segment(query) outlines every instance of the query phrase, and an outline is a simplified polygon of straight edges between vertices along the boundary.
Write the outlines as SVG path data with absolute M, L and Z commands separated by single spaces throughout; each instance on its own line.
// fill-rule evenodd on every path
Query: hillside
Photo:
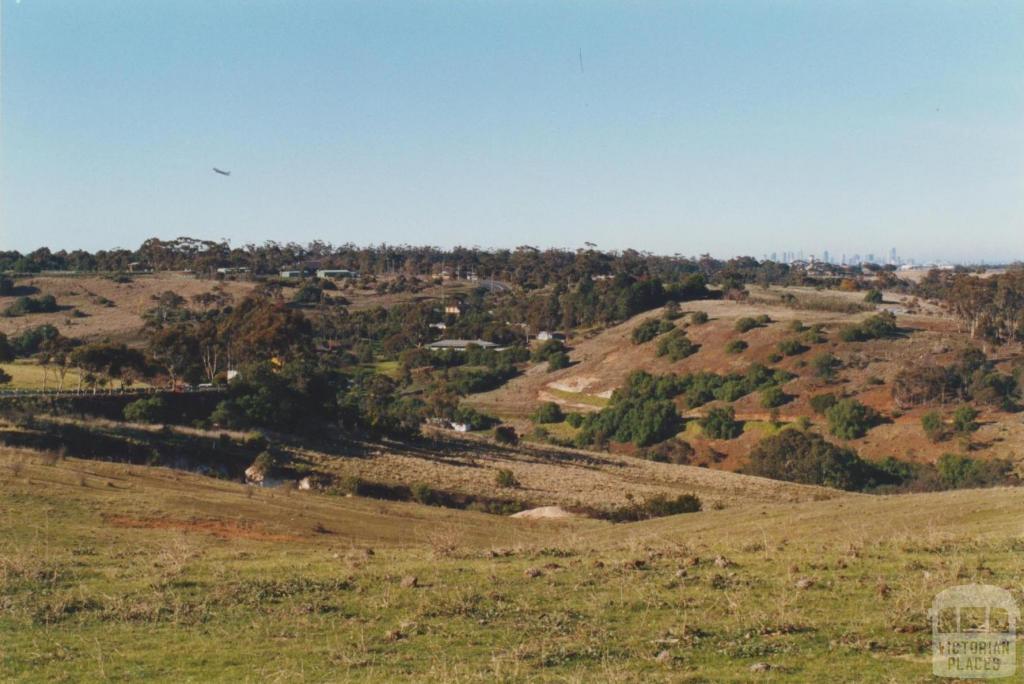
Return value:
M 921 416 L 934 405 L 899 411 L 891 397 L 892 382 L 899 371 L 925 358 L 939 365 L 950 365 L 958 352 L 970 346 L 969 338 L 957 329 L 955 322 L 935 306 L 919 302 L 912 314 L 910 297 L 888 293 L 876 310 L 895 310 L 901 334 L 895 339 L 843 342 L 837 331 L 872 315 L 875 310 L 847 313 L 788 307 L 779 300 L 784 293 L 795 297 L 800 304 L 812 306 L 826 298 L 835 303 L 861 307 L 864 293 L 818 292 L 804 288 L 774 288 L 764 291 L 753 290 L 750 303 L 714 300 L 687 302 L 677 324 L 699 348 L 697 352 L 677 362 L 656 355 L 657 340 L 637 345 L 630 339 L 634 329 L 645 321 L 662 317 L 666 310 L 653 310 L 606 329 L 577 335 L 570 342 L 571 367 L 549 372 L 545 363 L 535 364 L 501 388 L 469 398 L 474 406 L 509 420 L 527 435 L 534 428 L 527 418 L 540 402 L 554 401 L 566 411 L 589 412 L 599 410 L 632 371 L 641 370 L 651 373 L 744 372 L 753 362 L 783 369 L 798 376 L 781 387 L 788 399 L 778 410 L 777 419 L 785 423 L 804 417 L 821 429 L 825 419 L 811 408 L 810 399 L 817 394 L 834 393 L 855 399 L 879 411 L 885 419 L 864 437 L 844 442 L 866 458 L 932 462 L 943 453 L 957 450 L 951 442 L 931 443 L 921 429 Z M 756 392 L 732 402 L 738 420 L 746 422 L 744 434 L 733 440 L 707 440 L 692 421 L 681 437 L 692 444 L 698 452 L 691 463 L 732 470 L 742 467 L 751 448 L 772 430 L 770 412 L 761 406 Z M 982 406 L 980 425 L 971 445 L 972 457 L 1017 459 L 1024 441 L 1024 426 L 1012 413 Z M 798 337 L 789 327 L 798 320 L 806 327 L 821 325 L 826 342 L 806 344 L 803 352 L 774 361 L 780 342 Z M 824 351 L 832 354 L 842 363 L 836 378 L 828 382 L 814 377 L 809 362 Z M 735 329 L 737 320 L 765 315 L 772 321 L 742 334 Z M 704 311 L 710 319 L 701 325 L 687 324 L 687 312 Z M 1006 349 L 993 360 L 1010 371 L 1014 352 Z M 741 340 L 749 346 L 740 353 L 728 354 L 724 348 L 732 340 Z M 684 417 L 700 417 L 705 409 L 689 410 L 677 401 Z M 623 452 L 635 451 L 628 445 L 612 445 Z
M 953 584 L 984 581 L 1019 589 L 1013 580 L 1023 569 L 1015 533 L 1024 521 L 1024 494 L 1015 489 L 755 505 L 622 525 L 590 521 L 533 522 L 420 506 L 279 490 L 261 490 L 162 469 L 87 461 L 42 459 L 39 455 L 6 450 L 0 454 L 0 595 L 3 601 L 1 677 L 8 681 L 121 679 L 225 681 L 239 679 L 389 681 L 569 680 L 670 681 L 742 680 L 781 677 L 807 681 L 925 681 L 930 673 L 927 610 L 934 593 Z

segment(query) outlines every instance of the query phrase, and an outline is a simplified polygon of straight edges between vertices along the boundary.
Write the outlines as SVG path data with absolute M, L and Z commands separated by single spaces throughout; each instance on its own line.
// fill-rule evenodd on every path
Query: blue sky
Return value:
M 662 253 L 761 254 L 785 250 L 839 254 L 897 251 L 920 258 L 1007 260 L 1024 256 L 1024 2 L 956 2 L 755 2 L 341 2 L 337 0 L 0 0 L 3 4 L 3 87 L 0 165 L 0 248 L 135 246 L 148 236 L 226 238 L 235 243 L 321 239 L 333 242 L 578 247 L 587 239 L 607 249 L 630 247 Z M 212 166 L 233 170 L 230 179 L 212 174 Z

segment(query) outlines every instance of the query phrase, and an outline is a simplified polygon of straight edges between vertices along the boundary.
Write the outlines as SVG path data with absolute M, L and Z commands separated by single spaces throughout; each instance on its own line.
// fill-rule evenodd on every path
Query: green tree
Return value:
M 735 420 L 735 413 L 733 407 L 712 407 L 708 412 L 705 417 L 701 419 L 700 423 L 706 435 L 712 439 L 732 439 L 739 436 L 742 432 L 742 424 Z
M 554 402 L 544 402 L 538 406 L 530 418 L 536 423 L 561 423 L 564 419 L 564 415 L 559 405 Z
M 864 436 L 867 432 L 877 421 L 879 416 L 874 410 L 855 399 L 841 399 L 825 412 L 832 434 L 843 439 L 856 439 Z

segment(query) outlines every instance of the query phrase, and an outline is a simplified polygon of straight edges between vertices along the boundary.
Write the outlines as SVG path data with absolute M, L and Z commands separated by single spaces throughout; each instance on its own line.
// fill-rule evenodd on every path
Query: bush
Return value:
M 471 431 L 485 430 L 497 423 L 496 419 L 488 415 L 467 406 L 459 406 L 454 412 L 452 416 L 452 422 L 466 424 Z
M 495 441 L 501 444 L 512 445 L 518 444 L 519 439 L 513 427 L 503 425 L 495 428 L 494 433 Z
M 703 311 L 695 311 L 690 314 L 690 322 L 695 325 L 702 325 L 708 322 L 709 318 L 708 314 Z
M 642 344 L 654 339 L 660 333 L 659 325 L 659 321 L 655 319 L 647 319 L 634 328 L 631 335 L 632 342 L 635 344 Z
M 809 402 L 812 409 L 817 415 L 825 415 L 839 400 L 835 394 L 829 393 L 817 395 L 811 397 Z
M 570 360 L 568 355 L 564 352 L 558 352 L 551 354 L 548 358 L 548 364 L 547 368 L 548 372 L 553 372 L 570 366 Z
M 507 488 L 517 488 L 520 484 L 510 469 L 499 469 L 495 474 L 495 482 L 498 487 Z
M 166 418 L 167 409 L 166 404 L 163 398 L 159 396 L 139 399 L 128 404 L 124 407 L 123 412 L 124 418 L 128 421 L 135 422 L 154 423 L 163 422 Z
M 18 298 L 4 310 L 4 315 L 10 317 L 22 316 L 23 315 L 41 313 L 51 313 L 59 310 L 57 302 L 53 295 L 45 295 L 38 298 L 23 296 Z
M 859 490 L 894 480 L 859 457 L 853 450 L 839 447 L 824 440 L 820 435 L 803 431 L 787 429 L 763 439 L 751 451 L 749 461 L 743 472 L 753 475 L 807 484 L 827 486 L 847 490 Z
M 257 456 L 251 466 L 259 473 L 265 476 L 269 476 L 279 471 L 281 464 L 280 460 L 274 453 L 269 450 L 264 450 Z
M 878 421 L 879 417 L 876 411 L 852 398 L 839 400 L 825 412 L 832 434 L 843 439 L 856 439 L 864 436 L 869 429 Z
M 741 353 L 749 347 L 748 343 L 743 340 L 730 340 L 725 346 L 726 353 L 733 354 L 737 354 Z
M 631 522 L 666 516 L 700 511 L 703 505 L 699 498 L 691 494 L 684 494 L 672 499 L 662 494 L 657 494 L 641 502 L 632 502 L 605 515 L 606 518 L 615 522 Z
M 771 317 L 767 314 L 760 314 L 754 319 L 759 326 L 764 326 L 770 324 L 772 321 Z
M 568 424 L 575 428 L 579 428 L 583 423 L 585 418 L 581 413 L 574 412 L 566 414 L 565 419 Z
M 441 503 L 440 498 L 434 490 L 428 485 L 424 483 L 416 483 L 410 489 L 412 500 L 423 505 L 438 505 Z
M 945 427 L 944 422 L 940 414 L 936 411 L 932 411 L 923 415 L 921 419 L 922 428 L 930 441 L 935 442 L 942 441 L 945 437 Z
M 672 332 L 665 335 L 659 340 L 656 352 L 657 356 L 668 356 L 671 361 L 678 361 L 695 353 L 699 348 L 686 335 L 682 330 L 677 329 Z
M 745 333 L 759 326 L 755 318 L 743 317 L 738 319 L 734 325 L 735 330 L 740 333 Z
M 664 441 L 654 446 L 642 455 L 650 460 L 658 462 L 677 464 L 684 465 L 689 463 L 696 452 L 691 445 L 684 440 L 673 438 Z
M 742 432 L 742 424 L 735 420 L 735 413 L 732 407 L 714 407 L 709 410 L 707 414 L 700 422 L 705 434 L 712 439 L 732 439 L 739 436 Z
M 0 363 L 6 363 L 14 360 L 15 356 L 15 351 L 4 333 L 0 333 Z
M 897 337 L 898 331 L 895 315 L 887 311 L 869 317 L 859 324 L 847 325 L 840 329 L 839 336 L 842 341 L 849 342 L 859 342 L 874 339 L 885 339 Z
M 564 419 L 564 415 L 559 405 L 554 402 L 544 402 L 538 406 L 531 417 L 533 422 L 542 424 L 547 423 L 561 423 Z
M 836 378 L 836 371 L 841 365 L 840 360 L 834 355 L 829 352 L 822 352 L 814 357 L 811 362 L 811 366 L 815 377 L 830 382 Z
M 763 408 L 770 409 L 780 406 L 787 402 L 790 397 L 777 386 L 773 386 L 762 390 L 760 394 L 760 403 Z
M 872 289 L 867 292 L 864 298 L 864 302 L 871 304 L 878 304 L 882 303 L 883 299 L 882 293 L 878 290 Z
M 962 405 L 955 410 L 953 417 L 953 426 L 956 433 L 965 434 L 971 433 L 977 430 L 979 426 L 976 420 L 979 414 L 977 410 L 968 405 Z
M 805 329 L 805 327 L 801 320 L 792 320 L 788 326 L 789 331 L 795 333 L 802 333 Z
M 568 350 L 560 340 L 547 340 L 540 345 L 532 352 L 531 359 L 537 362 L 549 360 L 552 355 L 559 353 L 564 353 Z
M 794 356 L 805 352 L 808 348 L 802 344 L 796 339 L 787 339 L 778 343 L 777 347 L 779 352 L 787 356 Z
M 824 332 L 824 328 L 822 324 L 815 324 L 801 333 L 801 340 L 807 344 L 820 344 L 827 341 L 827 337 Z
M 948 488 L 967 488 L 1006 485 L 1016 485 L 1020 479 L 1014 474 L 1014 466 L 1011 461 L 1004 459 L 995 459 L 987 461 L 981 461 L 964 456 L 952 454 L 944 454 L 938 460 L 936 467 L 942 485 Z

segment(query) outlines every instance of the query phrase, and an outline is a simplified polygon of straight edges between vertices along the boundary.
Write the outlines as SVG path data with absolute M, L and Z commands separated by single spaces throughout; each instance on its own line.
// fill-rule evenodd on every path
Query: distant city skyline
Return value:
M 329 1 L 224 3 L 195 0 L 51 0 L 19 3 L 0 0 L 3 26 L 0 120 L 0 250 L 133 248 L 149 237 L 229 238 L 234 245 L 271 240 L 509 247 L 525 244 L 573 249 L 590 240 L 607 250 L 759 257 L 785 247 L 823 256 L 901 253 L 922 261 L 993 262 L 1024 258 L 1024 3 L 983 0 L 969 3 L 668 2 L 628 3 L 341 3 Z

